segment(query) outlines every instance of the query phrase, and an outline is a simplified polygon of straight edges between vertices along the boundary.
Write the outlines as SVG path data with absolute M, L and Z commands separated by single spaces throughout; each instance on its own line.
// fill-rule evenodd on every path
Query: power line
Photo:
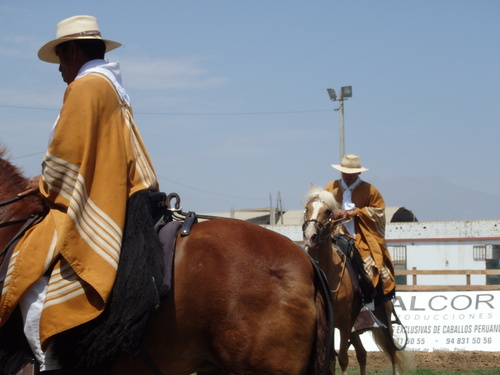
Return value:
M 178 116 L 234 116 L 257 115 L 282 115 L 304 113 L 308 113 L 331 112 L 331 109 L 326 110 L 322 109 L 318 109 L 316 110 L 302 110 L 280 111 L 269 111 L 247 112 L 135 112 L 136 114 L 147 115 L 155 115 Z M 57 111 L 60 109 L 38 107 L 24 106 L 2 105 L 0 103 L 0 108 L 22 109 L 27 110 L 38 110 L 53 111 Z
M 175 184 L 181 186 L 208 194 L 219 196 L 227 198 L 247 200 L 254 201 L 263 201 L 266 199 L 261 199 L 245 197 L 229 195 L 227 194 L 214 192 L 202 189 L 189 185 L 185 184 L 166 178 L 162 176 L 158 175 L 158 178 Z M 31 153 L 11 158 L 13 160 L 20 159 L 38 155 L 46 153 L 43 151 L 41 152 Z
M 295 110 L 293 111 L 275 111 L 253 112 L 203 112 L 195 113 L 173 112 L 136 112 L 137 114 L 154 115 L 161 115 L 184 116 L 228 116 L 251 115 L 275 115 L 286 114 L 309 113 L 326 112 L 330 112 L 333 110 Z
M 29 154 L 21 155 L 22 156 L 13 157 L 12 160 L 25 158 L 28 157 L 34 156 L 42 154 L 45 154 L 45 151 L 40 151 L 42 152 L 37 152 Z
M 194 190 L 209 194 L 223 197 L 228 198 L 247 200 L 256 201 L 266 201 L 266 199 L 262 199 L 245 197 L 228 195 L 228 194 L 214 192 L 205 190 L 192 186 L 186 184 L 180 183 L 176 181 L 168 179 L 162 176 L 158 175 L 158 178 L 175 184 L 181 186 Z
M 37 107 L 23 106 L 5 105 L 1 105 L 0 103 L 0 108 L 5 108 L 20 109 L 39 110 L 56 111 L 59 109 L 49 108 Z

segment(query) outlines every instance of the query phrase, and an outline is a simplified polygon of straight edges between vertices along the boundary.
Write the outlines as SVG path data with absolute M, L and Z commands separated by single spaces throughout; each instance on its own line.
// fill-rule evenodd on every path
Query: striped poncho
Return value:
M 352 201 L 355 205 L 357 215 L 354 220 L 355 234 L 355 245 L 359 252 L 364 263 L 365 271 L 376 287 L 381 279 L 382 282 L 384 295 L 390 294 L 395 288 L 394 272 L 389 252 L 386 245 L 385 236 L 385 203 L 379 191 L 372 185 L 362 180 L 361 182 L 352 192 Z M 340 180 L 330 182 L 325 189 L 332 192 L 337 202 L 342 203 L 343 199 L 343 190 Z M 345 231 L 340 228 L 340 232 L 345 234 Z
M 65 93 L 63 106 L 43 163 L 40 190 L 50 204 L 50 212 L 41 223 L 30 229 L 17 245 L 11 259 L 0 302 L 0 326 L 5 323 L 24 294 L 43 274 L 51 275 L 40 321 L 40 339 L 44 347 L 51 336 L 84 323 L 98 316 L 103 310 L 112 289 L 117 270 L 125 220 L 127 199 L 136 192 L 143 189 L 158 190 L 158 184 L 153 167 L 133 119 L 130 107 L 113 82 L 105 75 L 93 71 L 78 78 L 69 85 Z

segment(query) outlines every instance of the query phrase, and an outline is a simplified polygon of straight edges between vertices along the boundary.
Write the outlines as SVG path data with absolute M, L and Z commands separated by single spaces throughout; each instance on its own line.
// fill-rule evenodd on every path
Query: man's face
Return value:
M 342 173 L 342 178 L 347 185 L 349 186 L 357 180 L 358 176 L 361 173 L 346 174 L 348 173 Z
M 73 43 L 69 42 L 61 47 L 61 45 L 57 46 L 55 50 L 56 54 L 59 58 L 60 63 L 59 67 L 64 83 L 65 81 L 68 85 L 73 82 L 77 75 L 81 66 L 78 59 L 78 51 L 77 46 Z

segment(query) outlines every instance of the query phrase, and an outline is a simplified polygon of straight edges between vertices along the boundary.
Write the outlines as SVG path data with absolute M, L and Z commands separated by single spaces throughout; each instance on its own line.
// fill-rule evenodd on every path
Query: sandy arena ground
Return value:
M 500 375 L 500 352 L 465 351 L 463 352 L 445 351 L 425 352 L 409 352 L 408 352 L 411 357 L 416 368 L 425 368 L 439 370 L 445 370 L 458 372 L 467 371 L 473 371 L 477 369 L 499 369 Z M 382 352 L 368 352 L 367 367 L 370 370 L 381 370 L 390 368 L 390 361 L 386 358 Z M 354 351 L 352 349 L 349 353 L 351 365 L 358 365 L 356 360 Z

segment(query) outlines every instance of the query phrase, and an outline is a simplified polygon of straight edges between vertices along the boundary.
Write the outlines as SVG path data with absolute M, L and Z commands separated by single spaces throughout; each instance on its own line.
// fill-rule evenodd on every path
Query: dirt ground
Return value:
M 407 351 L 408 354 L 413 364 L 412 368 L 425 368 L 437 370 L 445 370 L 458 372 L 465 371 L 473 371 L 477 369 L 499 369 L 500 374 L 500 352 L 465 351 L 461 352 L 447 351 L 421 352 L 417 352 Z M 380 370 L 390 368 L 390 361 L 386 358 L 382 352 L 368 352 L 367 367 L 370 370 Z M 356 360 L 354 350 L 349 351 L 350 363 L 356 366 L 358 365 Z

